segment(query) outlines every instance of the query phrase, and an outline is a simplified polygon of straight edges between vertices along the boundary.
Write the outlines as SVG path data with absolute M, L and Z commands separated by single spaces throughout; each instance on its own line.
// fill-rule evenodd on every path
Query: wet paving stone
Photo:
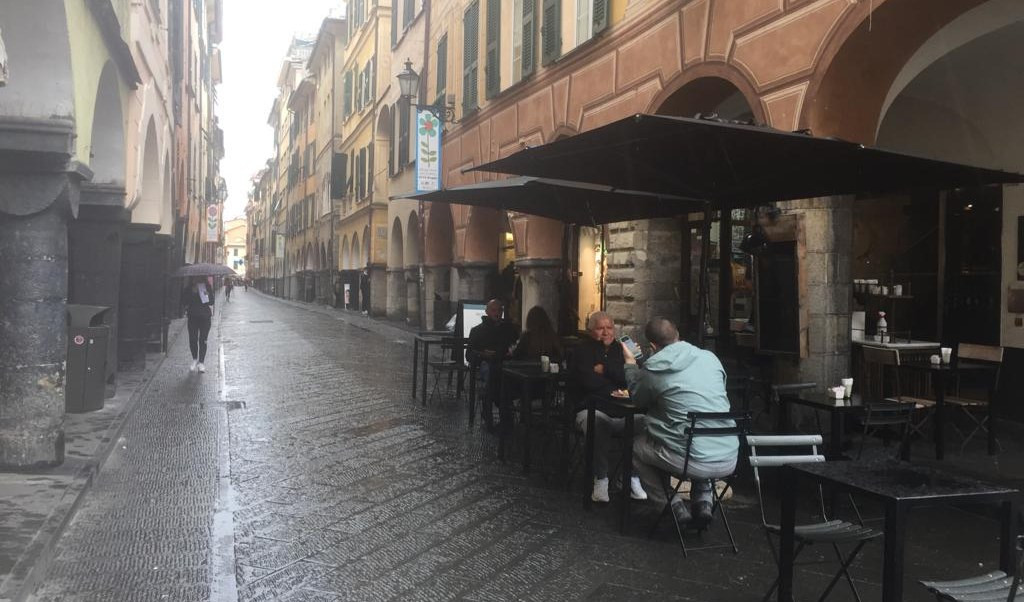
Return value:
M 564 478 L 546 470 L 538 448 L 534 473 L 525 476 L 516 462 L 498 463 L 495 439 L 478 426 L 468 427 L 465 401 L 435 401 L 425 408 L 410 398 L 410 335 L 380 324 L 358 327 L 366 319 L 287 303 L 244 292 L 218 311 L 205 376 L 189 374 L 186 340 L 179 338 L 58 546 L 53 564 L 35 600 L 231 600 L 256 601 L 427 600 L 757 600 L 774 578 L 774 566 L 763 539 L 759 512 L 749 484 L 742 484 L 729 508 L 741 554 L 718 548 L 683 557 L 668 521 L 650 540 L 645 534 L 657 513 L 637 506 L 629 533 L 620 536 L 615 506 L 584 511 L 576 489 L 566 490 Z M 911 580 L 925 576 L 971 574 L 995 562 L 994 522 L 975 515 L 937 509 L 913 525 L 907 549 L 907 600 L 928 600 Z M 881 546 L 870 546 L 851 570 L 865 599 L 877 599 Z M 805 598 L 821 590 L 831 575 L 831 563 L 800 570 L 797 585 Z M 940 552 L 953 523 L 959 548 L 955 557 Z M 721 528 L 706 533 L 705 543 L 725 543 Z M 232 542 L 226 555 L 216 547 L 227 536 Z M 809 552 L 806 560 L 832 560 L 819 552 Z M 848 589 L 839 587 L 834 599 L 848 599 Z

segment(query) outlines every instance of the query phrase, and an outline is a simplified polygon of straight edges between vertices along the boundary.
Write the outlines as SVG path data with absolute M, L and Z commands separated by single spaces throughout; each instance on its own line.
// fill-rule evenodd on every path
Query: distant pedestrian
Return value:
M 247 278 L 245 279 L 243 279 L 244 291 L 247 292 L 249 284 L 249 279 Z
M 229 278 L 230 279 L 225 279 L 225 292 L 226 302 L 230 302 L 230 297 L 233 289 L 234 283 L 233 285 L 233 280 Z
M 212 291 L 202 279 L 193 279 L 182 292 L 181 301 L 186 310 L 190 349 L 193 361 L 190 367 L 190 372 L 196 372 L 205 373 L 206 369 L 204 365 L 207 348 L 207 340 L 210 329 L 213 314 L 214 298 Z

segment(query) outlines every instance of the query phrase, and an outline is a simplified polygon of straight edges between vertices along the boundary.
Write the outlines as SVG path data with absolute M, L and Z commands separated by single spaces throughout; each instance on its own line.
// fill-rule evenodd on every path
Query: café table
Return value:
M 443 330 L 441 331 L 421 331 L 415 335 L 413 343 L 413 358 L 412 398 L 416 399 L 416 393 L 419 368 L 422 367 L 421 394 L 422 405 L 426 405 L 427 396 L 426 392 L 428 375 L 428 363 L 430 346 L 440 345 L 444 340 L 453 336 L 451 332 Z M 423 350 L 421 360 L 419 352 L 421 346 Z
M 863 415 L 870 404 L 866 404 L 860 394 L 853 394 L 850 398 L 836 399 L 826 391 L 806 390 L 788 394 L 779 395 L 780 405 L 780 414 L 777 428 L 780 433 L 791 429 L 790 414 L 790 406 L 795 405 L 810 408 L 816 411 L 823 411 L 829 413 L 830 435 L 824 451 L 826 456 L 829 460 L 844 459 L 842 451 L 845 432 L 845 423 L 847 417 Z M 904 460 L 908 460 L 909 449 L 903 449 Z M 874 406 L 896 404 L 873 404 Z
M 945 452 L 944 435 L 946 415 L 945 392 L 950 376 L 954 377 L 960 372 L 971 370 L 993 370 L 992 366 L 980 363 L 964 361 L 958 361 L 953 363 L 907 362 L 900 363 L 900 368 L 923 373 L 931 378 L 935 400 L 934 437 L 935 453 L 936 459 L 943 460 Z M 995 422 L 993 414 L 993 403 L 988 403 L 989 423 L 988 422 L 989 454 L 995 454 Z
M 504 461 L 511 445 L 511 438 L 514 428 L 512 407 L 513 383 L 519 382 L 522 408 L 524 439 L 523 450 L 523 471 L 529 472 L 531 465 L 530 443 L 532 426 L 532 410 L 531 406 L 533 394 L 536 389 L 535 385 L 540 385 L 543 390 L 541 397 L 542 405 L 545 415 L 549 414 L 554 387 L 558 382 L 564 382 L 564 376 L 561 372 L 555 373 L 543 371 L 539 361 L 516 361 L 506 360 L 501 366 L 501 392 L 499 410 L 500 422 L 499 457 Z
M 595 443 L 594 436 L 596 421 L 596 411 L 600 410 L 612 418 L 623 418 L 625 422 L 623 431 L 624 443 L 621 468 L 620 515 L 620 531 L 624 533 L 628 523 L 630 504 L 630 481 L 632 474 L 632 459 L 635 424 L 635 415 L 646 413 L 646 408 L 639 407 L 628 398 L 611 397 L 599 401 L 594 396 L 588 397 L 586 439 L 585 444 L 585 473 L 583 497 L 585 507 L 589 509 L 593 502 L 591 498 Z
M 945 471 L 893 460 L 878 460 L 869 462 L 846 461 L 791 465 L 783 466 L 781 474 L 781 527 L 778 601 L 793 601 L 794 531 L 799 482 L 805 480 L 880 502 L 885 508 L 882 589 L 882 602 L 894 602 L 902 599 L 904 556 L 907 520 L 911 510 L 915 507 L 954 504 L 999 504 L 1000 568 L 1009 574 L 1014 570 L 1014 546 L 1016 531 L 1018 491 L 1009 487 L 977 480 Z

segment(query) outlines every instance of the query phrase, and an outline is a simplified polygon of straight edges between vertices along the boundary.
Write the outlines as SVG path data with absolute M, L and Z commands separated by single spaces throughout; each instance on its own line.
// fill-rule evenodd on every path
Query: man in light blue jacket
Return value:
M 626 377 L 632 401 L 638 406 L 647 407 L 646 428 L 634 441 L 633 466 L 650 498 L 661 505 L 665 503 L 664 485 L 669 473 L 678 475 L 683 471 L 688 441 L 684 431 L 689 424 L 689 412 L 729 412 L 731 407 L 726 392 L 726 374 L 718 358 L 712 353 L 680 340 L 676 326 L 667 318 L 655 317 L 645 326 L 645 335 L 654 353 L 640 369 L 628 349 L 624 346 Z M 712 517 L 712 493 L 713 479 L 729 475 L 734 471 L 738 452 L 738 440 L 734 437 L 698 437 L 693 440 L 687 472 L 691 482 L 692 513 L 677 496 L 672 501 L 672 510 L 681 525 L 693 521 L 706 524 Z M 704 427 L 734 426 L 733 421 L 701 422 Z

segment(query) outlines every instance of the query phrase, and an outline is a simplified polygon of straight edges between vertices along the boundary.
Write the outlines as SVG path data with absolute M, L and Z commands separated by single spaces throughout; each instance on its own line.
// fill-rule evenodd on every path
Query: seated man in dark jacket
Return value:
M 621 344 L 616 340 L 614 322 L 606 312 L 594 312 L 588 320 L 588 328 L 591 338 L 573 349 L 569 370 L 575 390 L 577 428 L 585 433 L 587 425 L 587 408 L 592 401 L 597 407 L 595 418 L 593 473 L 594 482 L 592 500 L 598 502 L 608 502 L 608 449 L 611 435 L 622 431 L 625 425 L 624 418 L 612 418 L 599 409 L 614 395 L 626 395 L 627 384 L 624 366 L 625 360 Z M 637 480 L 633 493 L 634 498 L 647 499 Z M 642 420 L 637 420 L 637 429 L 642 424 Z
M 479 366 L 481 374 L 486 383 L 482 414 L 488 428 L 493 428 L 492 404 L 497 403 L 500 386 L 500 363 L 508 357 L 519 336 L 518 328 L 512 322 L 502 319 L 503 306 L 500 300 L 493 299 L 488 302 L 480 324 L 470 329 L 467 353 L 468 360 Z

